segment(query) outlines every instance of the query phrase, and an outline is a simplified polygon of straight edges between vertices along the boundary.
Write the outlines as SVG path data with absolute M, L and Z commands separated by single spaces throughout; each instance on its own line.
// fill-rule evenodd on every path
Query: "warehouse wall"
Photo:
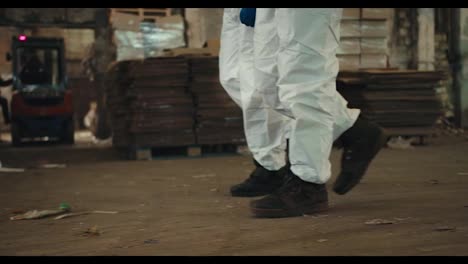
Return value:
M 81 24 L 94 24 L 96 8 L 0 8 L 0 16 L 0 22 L 5 23 L 32 23 L 55 24 L 63 24 L 67 23 L 77 26 Z
M 460 45 L 462 61 L 462 67 L 459 79 L 461 87 L 460 97 L 461 111 L 461 123 L 464 128 L 468 127 L 468 8 L 461 8 L 460 13 Z

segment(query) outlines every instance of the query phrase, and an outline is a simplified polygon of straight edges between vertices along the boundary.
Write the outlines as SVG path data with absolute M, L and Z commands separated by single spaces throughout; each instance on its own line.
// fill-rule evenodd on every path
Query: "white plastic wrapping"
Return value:
M 162 56 L 164 55 L 164 50 L 182 47 L 185 47 L 184 30 L 184 26 L 183 17 L 176 15 L 178 16 L 163 17 L 157 18 L 155 22 L 140 22 L 136 27 L 133 22 L 131 26 L 126 26 L 121 29 L 116 28 L 114 32 L 114 37 L 117 48 L 117 60 L 145 59 L 146 58 Z M 122 24 L 125 25 L 125 23 L 115 23 L 114 26 Z
M 161 56 L 163 51 L 163 50 L 177 48 L 185 46 L 184 33 L 184 25 L 183 20 L 176 20 L 162 19 L 157 21 L 157 23 L 148 22 L 144 22 L 140 23 L 140 28 L 142 33 L 143 45 L 144 50 L 145 58 Z
M 142 33 L 133 31 L 119 30 L 114 30 L 114 36 L 115 42 L 117 49 L 117 61 L 137 59 L 144 59 L 145 57 L 143 46 L 143 40 Z

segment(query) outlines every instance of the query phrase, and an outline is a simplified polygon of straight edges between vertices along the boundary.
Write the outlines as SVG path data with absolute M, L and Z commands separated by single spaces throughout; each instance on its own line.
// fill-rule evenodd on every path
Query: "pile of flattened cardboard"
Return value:
M 235 144 L 245 142 L 243 128 L 241 108 L 232 100 L 220 84 L 219 77 L 219 62 L 218 57 L 210 56 L 205 57 L 194 57 L 190 58 L 191 74 L 190 90 L 194 97 L 194 101 L 196 105 L 196 125 L 197 143 L 202 145 L 219 144 Z
M 120 62 L 113 66 L 108 73 L 107 98 L 108 109 L 110 110 L 112 121 L 114 146 L 120 147 L 133 146 L 157 147 L 170 146 L 183 146 L 195 144 L 195 136 L 193 131 L 194 121 L 194 108 L 192 96 L 188 91 L 189 70 L 186 58 L 168 57 L 147 59 L 142 61 L 126 61 Z
M 426 135 L 431 133 L 433 126 L 442 113 L 441 105 L 436 93 L 436 88 L 441 80 L 445 78 L 444 72 L 434 71 L 396 70 L 364 70 L 358 71 L 340 72 L 337 82 L 337 89 L 348 101 L 349 107 L 361 109 L 364 116 L 376 122 L 387 129 L 392 135 Z

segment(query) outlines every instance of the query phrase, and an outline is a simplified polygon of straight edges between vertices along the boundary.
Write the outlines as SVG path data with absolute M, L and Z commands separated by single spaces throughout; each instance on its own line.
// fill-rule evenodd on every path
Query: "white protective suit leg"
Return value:
M 267 105 L 277 111 L 280 116 L 277 117 L 286 127 L 282 129 L 274 129 L 279 133 L 285 133 L 285 137 L 289 138 L 291 122 L 294 120 L 289 117 L 281 114 L 285 112 L 283 105 L 279 102 L 278 88 L 277 84 L 278 78 L 277 55 L 279 47 L 279 39 L 277 34 L 277 30 L 275 22 L 275 9 L 271 8 L 257 8 L 254 35 L 255 85 L 262 95 L 263 99 Z
M 255 160 L 268 170 L 278 170 L 285 165 L 286 131 L 287 127 L 284 123 L 286 119 L 275 111 L 264 102 L 263 97 L 255 83 L 253 36 L 254 36 L 254 29 L 241 24 L 239 18 L 240 8 L 226 8 L 224 12 L 221 36 L 220 63 L 220 81 L 224 88 L 233 99 L 237 103 L 241 106 L 243 113 L 244 130 L 249 148 L 253 155 Z
M 223 87 L 236 104 L 237 104 L 242 108 L 239 73 L 240 69 L 239 62 L 240 47 L 241 41 L 240 37 L 241 32 L 241 28 L 238 24 L 240 8 L 224 8 L 223 21 L 220 43 L 219 63 L 220 81 Z
M 277 83 L 279 91 L 279 99 L 281 103 L 295 120 L 292 124 L 292 128 L 290 140 L 290 154 L 291 170 L 303 180 L 319 184 L 325 183 L 331 177 L 331 167 L 329 158 L 333 142 L 344 132 L 353 125 L 360 113 L 359 109 L 348 109 L 346 100 L 336 91 L 336 78 L 339 68 L 339 64 L 336 54 L 340 37 L 340 30 L 341 8 L 328 9 L 322 8 L 277 8 L 275 14 L 275 22 L 280 43 L 277 58 L 279 78 Z

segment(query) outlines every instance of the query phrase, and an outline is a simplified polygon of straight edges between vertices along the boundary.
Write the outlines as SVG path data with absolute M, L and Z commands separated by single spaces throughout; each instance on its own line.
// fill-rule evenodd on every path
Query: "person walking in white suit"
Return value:
M 336 91 L 336 78 L 339 68 L 336 52 L 339 45 L 340 31 L 341 8 L 225 8 L 221 40 L 220 63 L 220 80 L 224 88 L 243 111 L 245 131 L 248 145 L 256 162 L 257 168 L 245 182 L 233 187 L 231 193 L 243 188 L 250 191 L 258 189 L 263 190 L 256 195 L 263 195 L 267 192 L 265 197 L 251 202 L 251 209 L 256 217 L 286 217 L 319 212 L 328 208 L 328 196 L 325 184 L 331 176 L 331 167 L 329 157 L 334 140 L 340 140 L 344 147 L 340 173 L 334 185 L 334 191 L 340 194 L 345 194 L 357 184 L 365 173 L 369 164 L 384 144 L 386 139 L 382 130 L 379 126 L 364 119 L 358 109 L 348 109 L 346 100 Z M 286 138 L 289 138 L 289 166 L 284 160 Z M 240 196 L 257 196 L 255 195 L 236 195 Z M 265 173 L 254 173 L 260 171 Z

